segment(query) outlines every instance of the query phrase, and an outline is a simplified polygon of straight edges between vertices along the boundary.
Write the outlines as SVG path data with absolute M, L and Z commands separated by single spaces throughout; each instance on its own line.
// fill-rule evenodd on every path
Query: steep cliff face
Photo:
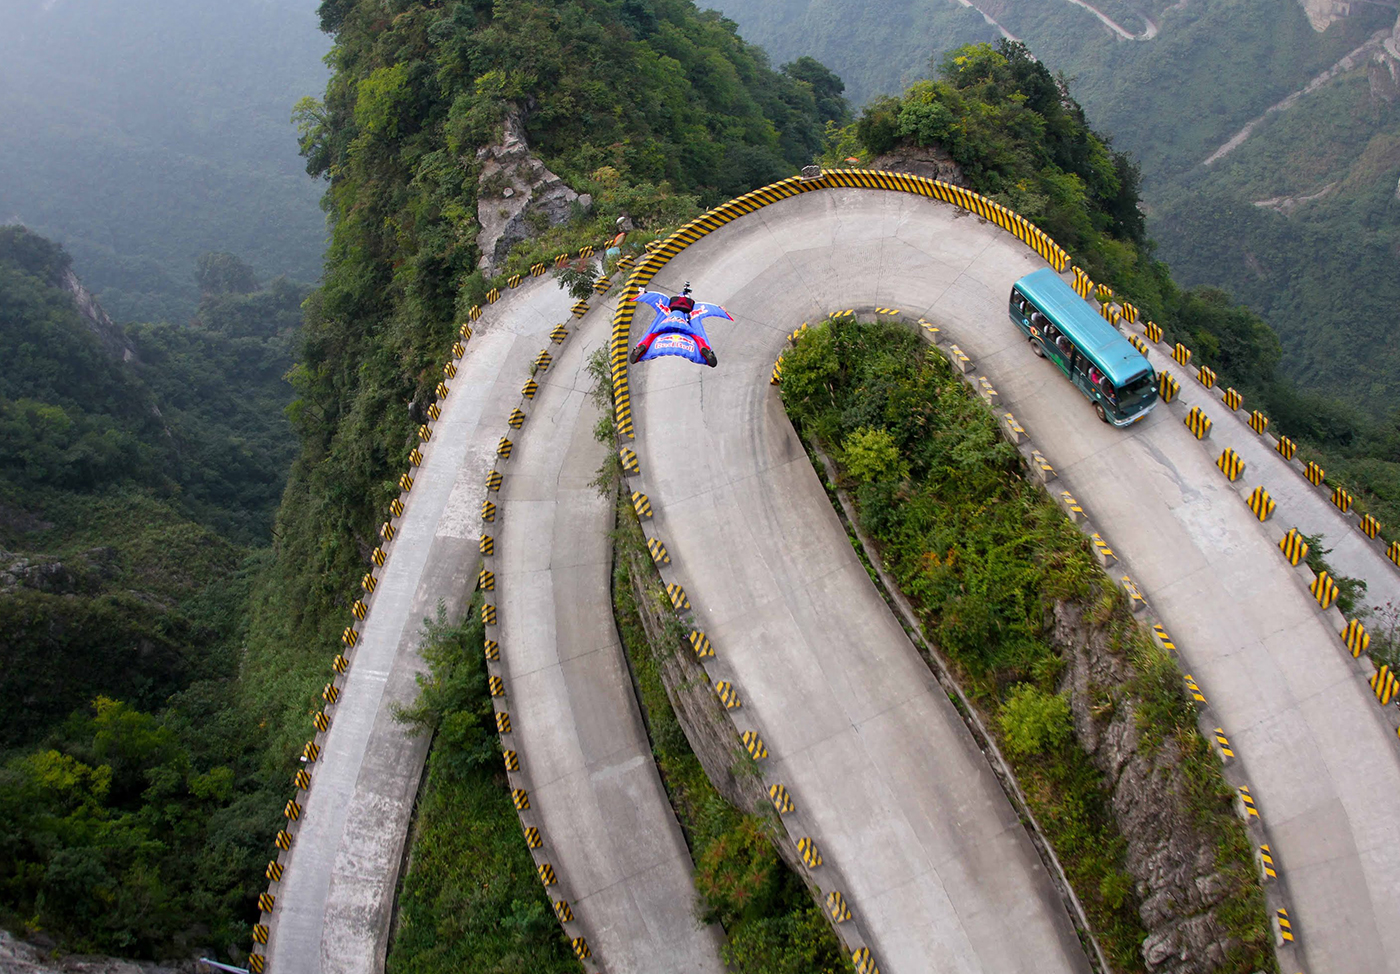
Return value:
M 870 162 L 869 169 L 908 173 L 938 180 L 954 185 L 966 187 L 968 183 L 960 167 L 946 150 L 937 146 L 918 146 L 911 145 L 897 147 L 886 154 L 877 157 Z
M 88 329 L 97 337 L 106 351 L 114 358 L 124 362 L 140 362 L 137 353 L 127 340 L 123 332 L 103 309 L 92 294 L 83 285 L 72 268 L 68 267 L 64 270 L 60 279 L 54 283 L 72 295 L 75 305 Z
M 568 220 L 575 205 L 587 210 L 593 203 L 587 193 L 581 196 L 569 187 L 539 159 L 530 153 L 524 130 L 524 116 L 521 110 L 513 109 L 507 114 L 501 143 L 479 149 L 476 156 L 482 167 L 478 182 L 478 221 L 481 228 L 477 241 L 482 254 L 479 265 L 489 276 L 505 258 L 514 245 L 534 234 Z
M 1151 742 L 1144 740 L 1137 698 L 1124 691 L 1137 676 L 1130 661 L 1111 645 L 1106 631 L 1087 622 L 1078 608 L 1061 603 L 1056 606 L 1053 635 L 1067 662 L 1064 690 L 1069 694 L 1077 739 L 1110 783 L 1112 811 L 1128 847 L 1125 866 L 1136 882 L 1140 916 L 1149 933 L 1141 951 L 1152 974 L 1203 974 L 1220 968 L 1234 942 L 1216 913 L 1237 883 L 1218 869 L 1216 843 L 1197 828 L 1179 742 L 1169 734 Z
M 1351 4 L 1348 0 L 1299 0 L 1313 29 L 1318 32 L 1325 31 L 1330 24 L 1349 16 Z
M 191 961 L 162 965 L 86 955 L 64 955 L 49 959 L 47 952 L 33 945 L 15 939 L 5 931 L 0 930 L 0 970 L 9 974 L 193 974 L 204 966 Z

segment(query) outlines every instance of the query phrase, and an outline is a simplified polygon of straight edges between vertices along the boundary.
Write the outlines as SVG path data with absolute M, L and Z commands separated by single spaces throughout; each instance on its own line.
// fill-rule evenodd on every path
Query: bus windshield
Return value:
M 1130 406 L 1135 404 L 1153 393 L 1155 389 L 1153 373 L 1149 370 L 1133 377 L 1118 388 L 1118 400 L 1120 406 Z

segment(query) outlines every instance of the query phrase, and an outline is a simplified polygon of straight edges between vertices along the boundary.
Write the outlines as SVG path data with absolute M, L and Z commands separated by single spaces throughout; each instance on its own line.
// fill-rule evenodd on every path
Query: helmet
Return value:
M 669 310 L 682 312 L 688 314 L 694 309 L 694 302 L 684 291 L 682 294 L 676 295 L 669 299 L 668 306 Z

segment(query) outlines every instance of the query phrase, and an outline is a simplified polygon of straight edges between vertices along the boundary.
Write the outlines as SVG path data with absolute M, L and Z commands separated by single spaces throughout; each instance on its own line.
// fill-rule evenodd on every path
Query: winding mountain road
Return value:
M 794 327 L 846 307 L 890 307 L 934 322 L 973 359 L 1107 537 L 1164 622 L 1233 741 L 1273 843 L 1298 935 L 1294 956 L 1312 974 L 1400 973 L 1400 751 L 1375 699 L 1292 569 L 1199 444 L 1165 405 L 1128 431 L 1098 423 L 1084 398 L 1032 352 L 1005 314 L 1010 283 L 1044 262 L 1011 235 L 948 203 L 881 190 L 825 189 L 772 203 L 687 245 L 654 278 L 663 291 L 691 280 L 699 298 L 724 304 L 737 320 L 710 330 L 721 364 L 715 371 L 665 359 L 631 370 L 639 471 L 628 485 L 649 494 L 655 515 L 646 528 L 670 550 L 665 581 L 681 585 L 716 651 L 709 672 L 730 682 L 769 748 L 760 772 L 787 787 L 885 974 L 1089 970 L 1063 902 L 976 745 L 861 567 L 768 381 L 774 361 Z M 504 696 L 522 772 L 516 774 L 574 910 L 566 930 L 586 932 L 594 970 L 718 971 L 716 932 L 695 925 L 688 859 L 651 763 L 608 609 L 606 507 L 588 485 L 603 452 L 592 440 L 583 361 L 604 340 L 605 308 L 580 318 L 530 403 L 518 399 L 532 357 L 568 302 L 554 289 L 527 285 L 487 312 L 512 337 L 469 344 L 376 593 L 356 657 L 315 777 L 274 916 L 268 971 L 380 971 L 387 916 L 422 747 L 385 722 L 386 685 L 405 693 L 417 664 L 410 633 L 443 590 L 462 603 L 478 564 L 476 512 L 506 414 L 519 403 L 527 415 L 504 473 L 493 559 Z M 1364 545 L 1346 543 L 1317 494 L 1262 448 L 1245 459 L 1298 526 L 1325 523 L 1338 566 L 1389 588 L 1396 575 Z M 1200 395 L 1216 416 L 1216 442 L 1250 450 L 1248 428 Z M 386 852 L 367 865 L 360 852 L 372 834 Z M 344 904 L 356 888 L 371 899 L 357 914 Z M 489 409 L 461 410 L 475 387 Z M 812 880 L 830 889 L 821 865 Z
M 663 361 L 632 371 L 641 479 L 657 511 L 655 530 L 675 559 L 666 578 L 681 583 L 773 750 L 772 774 L 813 806 L 817 833 L 850 880 L 852 909 L 865 910 L 884 971 L 1007 971 L 1028 963 L 1034 919 L 1000 922 L 1002 888 L 1030 874 L 1015 854 L 987 868 L 986 812 L 970 814 L 973 771 L 955 769 L 946 744 L 926 749 L 942 719 L 923 705 L 912 652 L 870 586 L 767 381 L 774 361 L 794 327 L 845 307 L 886 307 L 925 317 L 961 346 L 1058 470 L 1061 482 L 1088 510 L 1170 630 L 1185 662 L 1223 720 L 1246 771 L 1290 894 L 1299 954 L 1310 972 L 1400 972 L 1400 812 L 1400 751 L 1374 697 L 1297 577 L 1203 447 L 1165 405 L 1127 431 L 1099 423 L 1080 394 L 1033 352 L 1005 312 L 1010 284 L 1041 263 L 1019 240 L 953 206 L 893 192 L 834 188 L 770 204 L 689 245 L 654 278 L 663 291 L 690 279 L 698 295 L 723 304 L 738 320 L 711 329 L 722 363 L 714 373 Z M 1254 445 L 1249 473 L 1286 497 L 1279 508 L 1301 524 L 1329 521 L 1325 498 L 1297 489 L 1298 475 Z M 1379 588 L 1394 585 L 1394 571 L 1341 525 L 1327 524 L 1340 556 L 1368 564 Z M 1217 441 L 1249 449 L 1250 432 L 1216 403 Z M 958 916 L 938 914 L 935 892 L 945 892 Z

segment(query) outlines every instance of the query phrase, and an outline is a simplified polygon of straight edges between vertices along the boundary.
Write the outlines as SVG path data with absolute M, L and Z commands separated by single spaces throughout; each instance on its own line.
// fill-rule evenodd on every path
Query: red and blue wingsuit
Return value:
M 717 358 L 709 343 L 708 337 L 701 322 L 706 317 L 719 317 L 733 321 L 732 316 L 719 305 L 694 302 L 689 296 L 691 287 L 687 283 L 681 294 L 669 298 L 657 292 L 642 291 L 633 300 L 651 307 L 655 314 L 653 322 L 645 335 L 633 349 L 629 359 L 633 363 L 668 356 L 678 356 L 695 363 L 716 367 Z

